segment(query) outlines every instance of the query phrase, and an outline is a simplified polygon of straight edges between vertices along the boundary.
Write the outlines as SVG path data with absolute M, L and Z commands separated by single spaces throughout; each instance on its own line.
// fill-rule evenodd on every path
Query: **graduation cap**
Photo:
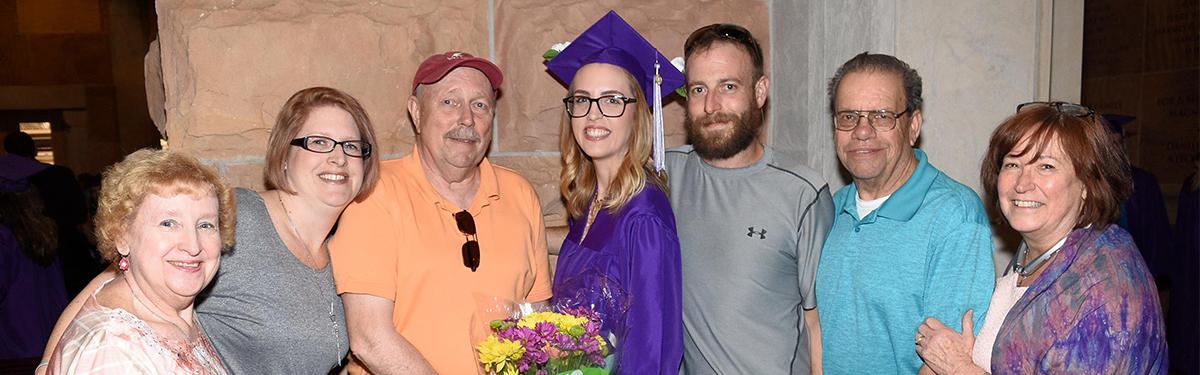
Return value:
M 49 167 L 49 165 L 43 164 L 32 159 L 16 155 L 17 154 L 8 154 L 0 155 L 0 190 L 13 191 L 22 191 L 28 189 L 30 185 L 29 177 Z
M 671 93 L 685 82 L 684 75 L 671 64 L 670 60 L 663 55 L 614 11 L 610 11 L 581 34 L 565 49 L 547 63 L 548 70 L 563 83 L 569 85 L 578 70 L 585 65 L 593 63 L 607 63 L 621 67 L 636 78 L 646 97 L 652 99 L 654 130 L 654 150 L 653 157 L 655 168 L 661 170 L 665 169 L 662 109 L 662 98 Z
M 1109 131 L 1113 133 L 1123 135 L 1126 133 L 1124 127 L 1126 125 L 1133 122 L 1137 117 L 1117 114 L 1104 114 L 1100 117 L 1104 119 Z

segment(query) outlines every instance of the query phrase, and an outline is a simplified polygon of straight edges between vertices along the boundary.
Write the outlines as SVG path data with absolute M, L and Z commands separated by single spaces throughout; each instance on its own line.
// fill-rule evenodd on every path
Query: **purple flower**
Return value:
M 601 325 L 595 321 L 591 321 L 587 323 L 586 322 L 585 326 L 585 336 L 595 336 L 599 334 L 600 329 Z
M 527 351 L 525 355 L 526 357 L 531 359 L 534 363 L 539 364 L 544 364 L 549 361 L 550 357 L 548 353 L 540 350 L 535 351 Z
M 538 322 L 535 326 L 535 328 L 537 335 L 543 338 L 549 338 L 553 336 L 558 330 L 554 323 L 548 322 Z

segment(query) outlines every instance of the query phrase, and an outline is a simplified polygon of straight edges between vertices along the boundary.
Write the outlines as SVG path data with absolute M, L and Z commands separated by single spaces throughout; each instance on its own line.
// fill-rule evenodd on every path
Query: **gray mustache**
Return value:
M 480 141 L 481 137 L 479 133 L 475 129 L 468 127 L 459 127 L 447 133 L 446 133 L 444 137 L 449 138 L 460 140 L 473 141 Z

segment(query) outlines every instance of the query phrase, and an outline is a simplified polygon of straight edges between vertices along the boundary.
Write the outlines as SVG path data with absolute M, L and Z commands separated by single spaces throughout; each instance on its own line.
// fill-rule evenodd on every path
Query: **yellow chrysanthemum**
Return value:
M 599 348 L 600 352 L 605 354 L 606 356 L 608 353 L 608 349 L 606 341 L 600 336 L 598 335 L 594 337 L 598 341 L 599 345 Z
M 566 331 L 574 327 L 581 327 L 588 322 L 587 318 L 552 312 L 536 312 L 523 317 L 518 321 L 518 326 L 529 328 L 535 328 L 536 324 L 542 322 L 549 322 L 554 324 L 559 331 Z
M 526 350 L 522 344 L 518 342 L 498 338 L 494 336 L 490 336 L 482 342 L 476 348 L 479 353 L 479 358 L 486 371 L 501 375 L 514 375 L 518 374 L 516 363 L 525 353 Z

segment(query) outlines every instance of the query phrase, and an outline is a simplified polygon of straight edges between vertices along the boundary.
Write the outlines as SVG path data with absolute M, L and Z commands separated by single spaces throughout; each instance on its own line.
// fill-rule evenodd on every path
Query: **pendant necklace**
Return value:
M 292 230 L 293 235 L 302 248 L 305 254 L 304 259 L 310 263 L 316 264 L 307 245 L 301 237 L 297 228 L 291 218 L 290 211 L 284 203 L 282 199 L 282 192 L 276 190 L 277 199 L 285 214 L 285 218 L 289 226 Z M 331 323 L 331 327 L 334 341 L 336 345 L 335 360 L 335 367 L 341 365 L 341 358 L 337 358 L 339 352 L 341 354 L 340 337 L 338 334 L 339 325 L 337 321 L 335 313 L 336 307 L 336 301 L 330 300 L 329 305 L 328 317 Z M 302 261 L 302 265 L 311 272 L 311 279 L 317 279 L 318 271 L 314 270 Z M 319 278 L 314 286 L 318 295 L 322 292 L 320 286 Z M 320 246 L 325 247 L 325 242 Z M 326 267 L 331 266 L 327 263 Z

